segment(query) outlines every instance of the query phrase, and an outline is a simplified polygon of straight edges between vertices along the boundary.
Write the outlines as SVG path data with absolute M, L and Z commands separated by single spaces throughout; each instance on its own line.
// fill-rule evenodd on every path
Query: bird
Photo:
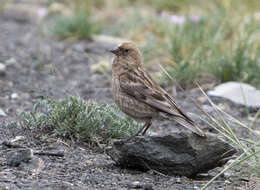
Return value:
M 142 122 L 145 124 L 133 135 L 126 140 L 129 140 L 140 134 L 144 135 L 151 125 L 153 120 L 173 120 L 200 136 L 205 136 L 205 134 L 189 116 L 185 112 L 181 110 L 179 104 L 178 106 L 173 97 L 163 89 L 152 78 L 148 71 L 144 68 L 142 54 L 134 42 L 124 42 L 109 51 L 114 54 L 114 58 L 112 62 L 112 89 L 113 99 L 121 111 L 138 122 Z

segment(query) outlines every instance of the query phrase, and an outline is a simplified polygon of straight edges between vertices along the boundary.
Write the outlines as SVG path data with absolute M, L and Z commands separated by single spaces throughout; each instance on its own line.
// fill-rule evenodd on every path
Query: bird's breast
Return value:
M 112 88 L 113 96 L 114 99 L 116 104 L 117 104 L 121 111 L 128 115 L 134 119 L 138 121 L 146 121 L 151 119 L 152 118 L 157 117 L 158 113 L 158 111 L 152 107 L 145 103 L 138 100 L 134 97 L 129 95 L 126 93 L 121 89 L 119 79 L 115 76 L 113 76 Z

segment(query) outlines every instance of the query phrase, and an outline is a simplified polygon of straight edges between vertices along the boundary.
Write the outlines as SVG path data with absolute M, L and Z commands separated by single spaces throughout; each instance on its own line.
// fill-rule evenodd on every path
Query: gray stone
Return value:
M 18 99 L 19 97 L 20 96 L 16 93 L 12 93 L 11 95 L 11 99 Z
M 17 63 L 16 59 L 12 57 L 13 58 L 8 59 L 5 63 L 7 65 L 13 65 L 17 64 Z
M 180 132 L 163 136 L 138 136 L 127 142 L 123 140 L 114 142 L 112 146 L 106 150 L 108 154 L 120 167 L 147 170 L 155 170 L 167 175 L 178 175 L 190 177 L 200 173 L 208 172 L 210 170 L 216 167 L 221 166 L 227 162 L 229 157 L 237 151 L 233 147 L 215 135 L 208 133 L 206 138 L 200 137 L 195 134 L 192 134 L 188 132 Z
M 227 82 L 217 86 L 212 90 L 207 92 L 208 95 L 214 97 L 224 98 L 229 100 L 237 104 L 253 108 L 260 108 L 260 90 L 258 90 L 254 87 L 248 84 L 239 82 Z
M 129 42 L 129 40 L 127 39 L 117 38 L 112 36 L 102 35 L 92 35 L 93 41 L 94 42 L 85 44 L 85 52 L 95 53 L 99 54 L 100 53 L 109 53 L 109 50 L 111 50 L 115 48 L 115 47 L 121 43 L 125 42 Z
M 4 116 L 3 117 L 7 116 L 5 112 L 0 108 L 0 116 Z
M 26 163 L 28 162 L 21 162 L 20 167 L 24 168 L 23 169 L 23 170 L 28 171 L 30 171 L 32 173 L 37 174 L 44 168 L 45 164 L 43 160 L 37 156 L 33 156 L 30 160 L 30 162 Z
M 32 149 L 26 148 L 28 149 L 23 149 L 12 151 L 7 154 L 7 164 L 10 166 L 15 167 L 19 166 L 22 162 L 27 162 L 32 159 L 33 155 L 33 153 Z
M 0 63 L 0 76 L 5 76 L 6 74 L 6 66 L 2 63 Z

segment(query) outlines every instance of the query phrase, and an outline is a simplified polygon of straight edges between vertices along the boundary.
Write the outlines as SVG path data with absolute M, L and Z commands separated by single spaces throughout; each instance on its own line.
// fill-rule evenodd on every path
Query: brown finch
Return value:
M 120 110 L 134 119 L 138 121 L 145 122 L 145 124 L 136 134 L 129 138 L 130 139 L 142 132 L 143 136 L 152 123 L 152 119 L 163 119 L 174 120 L 183 126 L 200 136 L 205 136 L 204 132 L 197 127 L 193 120 L 186 115 L 179 107 L 174 100 L 174 98 L 159 86 L 152 78 L 143 66 L 141 53 L 135 44 L 130 42 L 126 42 L 119 45 L 111 51 L 115 56 L 112 66 L 112 87 L 113 97 Z

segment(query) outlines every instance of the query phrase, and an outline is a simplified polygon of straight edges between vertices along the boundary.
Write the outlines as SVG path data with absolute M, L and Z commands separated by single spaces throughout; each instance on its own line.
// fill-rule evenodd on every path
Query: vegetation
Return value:
M 173 27 L 170 39 L 170 52 L 174 61 L 177 65 L 175 68 L 173 67 L 168 68 L 168 71 L 179 81 L 183 83 L 187 82 L 190 83 L 195 79 L 199 80 L 199 79 L 210 75 L 215 77 L 219 82 L 234 81 L 239 81 L 251 83 L 255 85 L 260 85 L 260 76 L 256 73 L 260 73 L 260 61 L 256 53 L 260 47 L 255 40 L 258 33 L 257 27 L 252 19 L 246 20 L 228 20 L 229 16 L 222 15 L 226 13 L 221 13 L 222 16 L 213 14 L 209 17 L 203 17 L 196 23 L 189 20 L 180 27 L 178 26 Z M 215 18 L 213 20 L 208 18 Z
M 52 33 L 53 33 L 58 37 L 62 39 L 72 38 L 73 39 L 91 39 L 92 34 L 98 33 L 99 29 L 98 24 L 92 20 L 88 11 L 89 10 L 80 10 L 73 15 L 71 16 L 58 16 L 54 18 L 54 24 L 53 22 Z
M 260 41 L 259 36 L 260 22 L 259 15 L 256 14 L 257 7 L 259 7 L 259 1 L 255 0 L 244 1 L 224 0 L 214 0 L 206 3 L 201 0 L 195 1 L 187 0 L 179 2 L 166 0 L 158 1 L 154 0 L 150 1 L 144 0 L 139 1 L 121 0 L 106 1 L 102 0 L 95 1 L 89 0 L 74 0 L 65 2 L 75 11 L 73 16 L 67 17 L 62 16 L 54 19 L 54 23 L 53 32 L 60 38 L 90 39 L 92 35 L 98 32 L 130 39 L 139 43 L 144 53 L 144 59 L 148 67 L 157 63 L 161 64 L 171 76 L 184 86 L 193 83 L 194 80 L 200 81 L 209 78 L 213 78 L 219 82 L 224 82 L 233 80 L 250 83 L 260 88 L 260 62 L 259 58 L 260 48 Z M 99 18 L 98 22 L 93 20 Z M 123 10 L 124 14 L 119 12 Z
M 260 161 L 259 157 L 260 153 L 260 134 L 254 130 L 254 125 L 256 121 L 260 115 L 260 110 L 256 113 L 254 118 L 252 122 L 248 125 L 243 124 L 237 119 L 228 114 L 222 110 L 215 104 L 214 104 L 202 89 L 200 88 L 202 92 L 205 96 L 211 105 L 218 117 L 214 117 L 206 113 L 202 110 L 203 113 L 208 116 L 209 121 L 204 120 L 206 119 L 200 118 L 206 123 L 213 128 L 240 151 L 234 158 L 232 162 L 227 165 L 224 169 L 215 176 L 202 187 L 202 190 L 206 189 L 211 183 L 228 170 L 229 170 L 235 167 L 243 167 L 243 165 L 248 165 L 252 168 L 251 172 L 253 176 L 259 176 L 259 171 L 255 169 L 260 167 Z M 241 127 L 254 137 L 255 141 L 248 139 L 242 139 L 237 136 L 234 132 L 232 128 L 229 123 L 232 123 L 236 125 L 236 127 Z
M 246 3 L 242 1 L 226 0 L 205 2 L 200 0 L 196 1 L 185 0 L 180 2 L 162 0 L 164 1 L 132 1 L 126 0 L 120 1 L 116 0 L 108 2 L 100 0 L 98 4 L 88 3 L 86 7 L 92 6 L 92 8 L 102 24 L 101 33 L 127 38 L 139 43 L 144 53 L 144 58 L 148 68 L 156 63 L 162 64 L 169 74 L 185 87 L 188 84 L 192 83 L 194 79 L 199 81 L 205 78 L 214 78 L 219 82 L 224 82 L 233 80 L 251 83 L 260 88 L 260 79 L 258 74 L 260 70 L 259 52 L 260 48 L 259 37 L 260 20 L 255 11 L 259 5 L 259 1 L 251 0 Z M 81 0 L 75 0 L 74 2 L 77 6 Z M 123 8 L 124 14 L 119 13 Z M 113 19 L 113 14 L 118 16 Z
M 4 0 L 0 0 L 0 12 L 4 10 L 6 6 L 7 2 Z
M 58 100 L 47 98 L 39 101 L 35 104 L 32 112 L 23 112 L 21 115 L 22 121 L 22 125 L 34 131 L 44 131 L 52 135 L 67 138 L 74 138 L 88 142 L 91 144 L 109 143 L 112 138 L 126 138 L 136 131 L 141 126 L 131 119 L 125 116 L 120 116 L 119 109 L 116 105 L 100 104 L 90 101 L 86 102 L 79 98 L 71 97 L 65 100 Z

